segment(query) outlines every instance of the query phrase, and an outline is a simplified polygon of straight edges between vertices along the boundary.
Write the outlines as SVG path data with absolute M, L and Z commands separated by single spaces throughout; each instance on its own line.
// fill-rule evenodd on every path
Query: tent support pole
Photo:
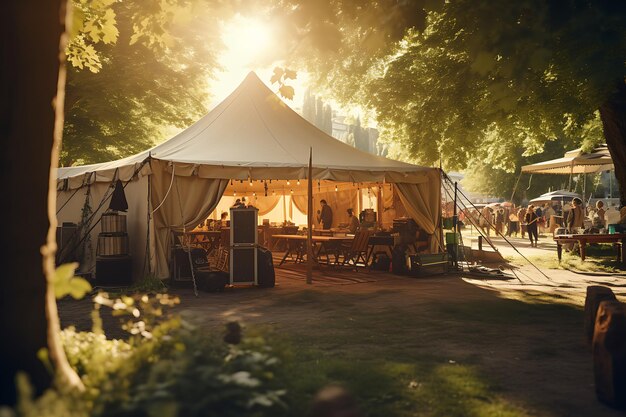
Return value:
M 383 203 L 384 184 L 378 186 L 377 201 L 377 220 L 378 228 L 382 230 L 383 225 L 382 222 Z
M 520 171 L 520 172 L 515 183 L 511 196 L 510 200 L 508 201 L 513 202 L 513 198 L 515 194 L 516 190 L 522 175 L 522 171 Z
M 283 203 L 283 216 L 284 220 L 283 225 L 286 225 L 286 199 L 285 190 L 283 186 L 283 197 L 282 195 Z
M 307 269 L 306 284 L 312 284 L 313 258 L 312 233 L 313 219 L 313 202 L 312 179 L 312 148 L 311 146 L 310 151 L 308 169 L 307 194 Z

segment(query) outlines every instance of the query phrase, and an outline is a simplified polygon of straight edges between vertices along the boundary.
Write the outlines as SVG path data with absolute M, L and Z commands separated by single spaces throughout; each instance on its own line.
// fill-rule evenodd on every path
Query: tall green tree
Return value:
M 66 118 L 60 164 L 101 162 L 127 156 L 146 149 L 162 139 L 166 128 L 183 128 L 193 123 L 206 112 L 210 79 L 218 68 L 217 55 L 223 46 L 219 34 L 220 20 L 229 15 L 230 11 L 222 7 L 218 1 L 206 0 L 183 1 L 178 0 L 166 2 L 114 2 L 103 13 L 114 14 L 114 29 L 118 32 L 112 41 L 105 42 L 103 33 L 95 38 L 102 41 L 94 45 L 88 43 L 93 40 L 83 24 L 83 31 L 88 35 L 78 34 L 73 43 L 87 42 L 98 63 L 88 71 L 83 68 L 83 59 L 69 68 L 66 101 Z M 69 53 L 70 62 L 74 62 L 71 47 Z
M 375 109 L 384 136 L 399 141 L 416 161 L 433 164 L 442 159 L 446 168 L 464 169 L 475 155 L 484 155 L 484 161 L 514 172 L 516 159 L 509 149 L 521 144 L 525 156 L 540 153 L 548 141 L 573 141 L 591 147 L 599 138 L 594 136 L 581 140 L 585 126 L 600 116 L 606 141 L 614 160 L 621 193 L 622 204 L 626 204 L 626 71 L 626 2 L 599 0 L 523 0 L 512 2 L 485 0 L 378 2 L 369 6 L 360 1 L 332 2 L 318 7 L 293 0 L 288 14 L 297 14 L 311 29 L 304 33 L 311 38 L 310 45 L 318 45 L 317 53 L 301 54 L 302 38 L 292 49 L 294 61 L 313 71 L 320 67 L 318 82 L 338 86 L 333 90 L 342 101 L 356 101 Z M 407 7 L 415 21 L 409 18 L 388 21 L 381 17 Z M 379 25 L 365 24 L 365 18 L 379 18 Z M 298 14 L 308 10 L 313 16 L 310 21 Z M 342 59 L 328 59 L 328 54 L 337 54 Z M 363 11 L 362 17 L 355 17 L 355 10 Z M 313 26 L 312 18 L 323 22 Z
M 48 387 L 52 377 L 37 354 L 46 348 L 60 382 L 66 386 L 82 386 L 80 379 L 69 366 L 60 342 L 58 317 L 52 284 L 54 280 L 55 232 L 56 168 L 63 121 L 63 94 L 65 79 L 62 50 L 66 39 L 64 35 L 66 2 L 62 0 L 39 2 L 26 0 L 3 2 L 0 6 L 1 32 L 0 53 L 4 60 L 0 81 L 0 135 L 3 148 L 0 154 L 0 178 L 4 185 L 6 203 L 1 205 L 0 212 L 3 218 L 10 219 L 4 226 L 1 241 L 0 261 L 3 267 L 0 292 L 0 405 L 13 405 L 16 400 L 15 377 L 18 372 L 27 373 L 38 394 Z

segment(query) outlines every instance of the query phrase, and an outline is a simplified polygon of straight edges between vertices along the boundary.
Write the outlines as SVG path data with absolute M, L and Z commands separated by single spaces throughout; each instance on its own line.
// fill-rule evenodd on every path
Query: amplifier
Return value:
M 410 268 L 409 275 L 416 277 L 423 277 L 438 274 L 447 274 L 449 267 L 449 262 L 448 253 L 439 253 L 435 254 L 409 255 L 409 266 Z
M 95 282 L 97 286 L 129 286 L 132 282 L 132 258 L 129 256 L 109 256 L 105 257 L 96 257 L 96 273 Z

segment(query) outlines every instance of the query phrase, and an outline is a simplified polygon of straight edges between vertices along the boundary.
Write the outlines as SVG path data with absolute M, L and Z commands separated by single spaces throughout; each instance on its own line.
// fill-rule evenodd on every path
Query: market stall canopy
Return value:
M 58 180 L 73 179 L 69 189 L 79 185 L 86 175 L 90 175 L 89 181 L 110 181 L 116 177 L 126 181 L 139 171 L 144 174 L 149 173 L 149 167 L 140 165 L 149 158 L 167 162 L 170 170 L 174 170 L 177 176 L 196 176 L 203 178 L 236 179 L 240 180 L 299 179 L 307 178 L 309 148 L 313 149 L 313 179 L 349 182 L 368 182 L 423 183 L 429 181 L 429 174 L 434 168 L 416 166 L 363 152 L 340 141 L 318 129 L 300 116 L 277 97 L 252 71 L 233 93 L 197 122 L 173 138 L 142 153 L 116 161 L 79 167 L 59 168 Z
M 571 202 L 572 199 L 576 197 L 581 198 L 580 194 L 563 190 L 558 190 L 543 194 L 540 196 L 529 201 L 529 203 L 535 204 L 540 203 L 553 202 L 551 201 L 560 202 Z
M 588 153 L 583 152 L 581 148 L 566 152 L 563 158 L 559 158 L 530 165 L 522 166 L 522 173 L 543 174 L 584 174 L 612 170 L 614 169 L 613 162 L 606 144 L 604 144 L 595 148 L 592 152 Z

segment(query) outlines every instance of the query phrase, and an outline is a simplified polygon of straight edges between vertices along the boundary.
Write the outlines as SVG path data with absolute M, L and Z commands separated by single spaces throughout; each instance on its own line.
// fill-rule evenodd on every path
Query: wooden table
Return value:
M 286 241 L 286 250 L 285 254 L 281 260 L 279 266 L 283 264 L 290 255 L 293 258 L 295 254 L 295 262 L 303 262 L 306 251 L 306 245 L 307 235 L 276 234 L 278 235 L 273 235 L 273 239 Z M 314 250 L 314 260 L 319 263 L 319 256 L 323 253 L 328 255 L 330 246 L 334 244 L 339 244 L 352 241 L 355 236 L 312 236 L 312 243 L 315 245 L 320 245 L 316 253 Z
M 619 234 L 578 234 L 558 235 L 553 238 L 557 244 L 557 253 L 559 261 L 561 260 L 562 250 L 562 245 L 566 243 L 578 243 L 580 247 L 580 255 L 582 260 L 584 261 L 586 256 L 586 245 L 589 243 L 613 243 L 613 244 L 621 247 L 617 252 L 617 258 L 618 262 L 626 262 L 626 233 L 621 233 Z

